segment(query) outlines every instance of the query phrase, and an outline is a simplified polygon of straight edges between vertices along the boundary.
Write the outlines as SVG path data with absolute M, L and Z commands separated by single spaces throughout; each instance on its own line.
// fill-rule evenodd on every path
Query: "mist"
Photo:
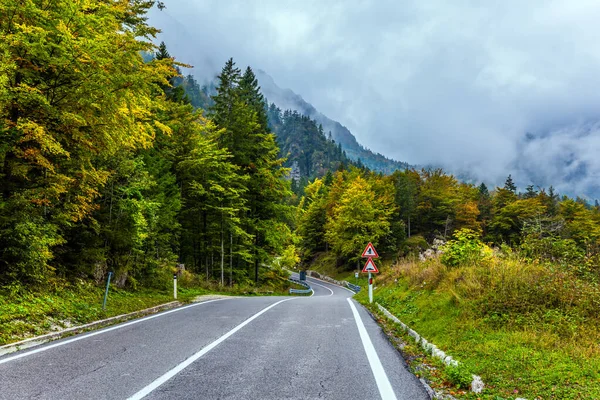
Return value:
M 591 199 L 599 197 L 600 151 L 600 48 L 596 43 L 600 35 L 600 1 L 507 1 L 494 3 L 429 1 L 267 1 L 257 2 L 196 0 L 180 1 L 170 0 L 163 11 L 152 10 L 149 23 L 163 30 L 158 39 L 166 42 L 170 52 L 177 60 L 195 66 L 190 72 L 200 80 L 212 78 L 230 56 L 241 66 L 265 70 L 280 86 L 292 89 L 324 114 L 348 127 L 363 146 L 392 158 L 418 165 L 438 165 L 455 174 L 469 176 L 490 186 L 501 185 L 510 173 L 521 189 L 530 184 L 544 188 L 552 185 L 564 194 L 584 196 Z

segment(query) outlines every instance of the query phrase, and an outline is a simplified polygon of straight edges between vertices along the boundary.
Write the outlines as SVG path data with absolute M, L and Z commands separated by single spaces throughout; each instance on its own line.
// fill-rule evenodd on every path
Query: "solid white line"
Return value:
M 334 294 L 333 290 L 332 290 L 329 288 L 323 285 L 319 284 L 315 282 L 310 282 L 315 285 L 320 286 L 330 291 L 331 293 L 325 297 L 333 296 L 332 295 Z
M 214 300 L 210 300 L 181 307 L 171 310 L 125 323 L 83 335 L 80 335 L 73 338 L 42 347 L 29 351 L 17 354 L 13 356 L 2 359 L 0 359 L 0 364 L 2 364 L 25 357 L 54 348 L 72 343 L 84 339 L 105 333 L 142 322 L 146 321 L 189 308 L 217 301 L 223 300 L 225 299 L 216 299 Z
M 138 400 L 143 398 L 173 377 L 195 361 L 203 356 L 255 319 L 272 308 L 283 302 L 296 299 L 294 298 L 289 298 L 277 302 L 265 308 L 240 324 L 187 359 L 152 382 L 129 398 L 128 400 Z
M 372 343 L 360 316 L 350 297 L 346 299 L 350 305 L 366 354 L 378 387 L 379 392 L 382 400 L 397 400 L 396 396 L 374 347 Z
M 322 282 L 327 283 L 334 286 L 338 288 L 344 289 L 353 294 L 353 295 L 356 294 L 355 292 L 351 290 L 346 287 L 332 283 L 329 282 L 324 280 L 319 279 L 314 277 L 309 277 L 314 280 L 318 280 Z

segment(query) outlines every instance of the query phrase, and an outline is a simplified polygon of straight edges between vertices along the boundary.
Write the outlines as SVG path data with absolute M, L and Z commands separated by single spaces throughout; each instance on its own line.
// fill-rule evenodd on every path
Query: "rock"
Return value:
M 433 352 L 433 356 L 439 358 L 439 359 L 444 360 L 446 358 L 446 354 L 443 351 L 436 348 Z
M 471 390 L 475 393 L 481 393 L 485 387 L 484 383 L 480 377 L 476 375 L 473 375 L 473 379 L 471 383 Z
M 436 397 L 436 393 L 435 392 L 423 378 L 419 378 L 419 380 L 425 389 L 430 399 L 434 399 Z
M 408 332 L 409 336 L 413 337 L 417 343 L 420 341 L 420 335 L 415 331 L 411 329 L 408 329 Z

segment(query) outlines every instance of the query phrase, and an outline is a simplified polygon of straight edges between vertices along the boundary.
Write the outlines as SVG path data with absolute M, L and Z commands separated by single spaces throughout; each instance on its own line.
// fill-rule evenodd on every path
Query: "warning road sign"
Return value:
M 362 270 L 363 273 L 368 273 L 366 272 L 373 273 L 379 273 L 379 271 L 373 260 L 373 258 L 368 258 L 368 259 L 363 269 Z
M 369 242 L 362 254 L 361 258 L 379 258 L 378 254 L 371 242 Z

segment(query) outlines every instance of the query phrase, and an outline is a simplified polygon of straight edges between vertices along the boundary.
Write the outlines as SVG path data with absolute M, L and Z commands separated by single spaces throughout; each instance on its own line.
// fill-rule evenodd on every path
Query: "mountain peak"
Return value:
M 302 114 L 306 115 L 318 123 L 322 125 L 325 132 L 331 132 L 333 139 L 338 143 L 340 143 L 350 159 L 356 160 L 360 159 L 363 164 L 373 170 L 385 173 L 391 173 L 396 170 L 410 168 L 409 164 L 390 159 L 380 154 L 371 151 L 358 143 L 354 135 L 343 125 L 339 122 L 331 119 L 317 110 L 314 106 L 290 89 L 283 89 L 279 87 L 271 76 L 263 70 L 257 69 L 256 74 L 262 93 L 269 103 L 275 103 L 280 109 L 284 110 L 288 109 L 297 111 Z

